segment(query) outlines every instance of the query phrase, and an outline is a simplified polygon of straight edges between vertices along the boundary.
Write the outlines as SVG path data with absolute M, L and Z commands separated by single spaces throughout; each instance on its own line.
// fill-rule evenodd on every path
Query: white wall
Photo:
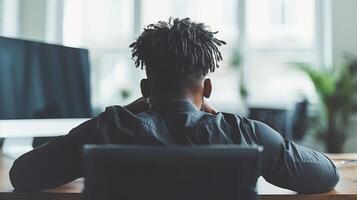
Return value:
M 333 62 L 335 65 L 339 65 L 345 62 L 344 54 L 348 53 L 357 56 L 357 0 L 332 0 L 331 4 L 332 14 L 332 48 Z
M 6 21 L 10 21 L 15 24 L 17 29 L 15 34 L 9 34 L 9 36 L 14 37 L 18 37 L 33 40 L 49 42 L 54 43 L 62 43 L 62 38 L 63 10 L 63 0 L 6 0 L 17 2 L 16 7 L 17 7 L 12 14 L 17 16 L 16 23 L 13 22 L 14 20 L 11 21 L 11 15 L 6 15 Z
M 45 37 L 46 29 L 46 0 L 30 0 L 32 1 L 25 0 L 21 0 L 19 3 L 19 12 L 20 10 L 19 17 L 20 21 L 19 32 L 19 36 L 25 38 L 31 39 L 38 40 L 42 41 Z

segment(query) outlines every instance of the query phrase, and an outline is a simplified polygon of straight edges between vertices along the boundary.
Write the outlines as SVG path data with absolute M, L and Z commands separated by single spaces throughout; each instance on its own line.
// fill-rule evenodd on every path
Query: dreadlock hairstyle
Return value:
M 174 74 L 203 76 L 219 67 L 218 62 L 222 60 L 222 55 L 217 47 L 227 43 L 214 37 L 214 34 L 219 33 L 210 31 L 208 27 L 202 23 L 198 23 L 192 22 L 189 18 L 179 19 L 178 18 L 174 19 L 170 18 L 168 22 L 160 21 L 156 24 L 151 24 L 146 27 L 141 35 L 128 47 L 132 48 L 132 58 L 135 62 L 136 67 L 146 68 L 146 71 L 169 72 Z

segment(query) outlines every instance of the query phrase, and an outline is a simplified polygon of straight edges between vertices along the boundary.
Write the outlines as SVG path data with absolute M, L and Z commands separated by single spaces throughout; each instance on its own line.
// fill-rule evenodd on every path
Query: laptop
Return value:
M 221 145 L 217 146 L 208 145 L 202 146 L 150 146 L 116 145 L 85 145 L 84 150 L 84 161 L 85 183 L 84 196 L 86 200 L 141 200 L 145 199 L 166 200 L 181 200 L 185 199 L 206 200 L 212 199 L 221 200 L 239 199 L 250 200 L 257 200 L 256 184 L 260 169 L 260 156 L 263 148 L 259 146 L 245 146 L 231 145 L 225 146 Z

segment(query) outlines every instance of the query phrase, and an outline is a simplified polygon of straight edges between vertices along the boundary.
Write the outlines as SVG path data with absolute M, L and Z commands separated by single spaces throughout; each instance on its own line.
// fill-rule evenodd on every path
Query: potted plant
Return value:
M 329 153 L 339 153 L 343 151 L 343 147 L 347 137 L 347 129 L 350 122 L 350 118 L 353 113 L 355 113 L 357 105 L 357 61 L 353 61 L 346 65 L 343 65 L 338 68 L 326 69 L 317 69 L 307 64 L 295 64 L 299 70 L 305 73 L 309 77 L 313 84 L 318 95 L 320 108 L 321 111 L 319 117 L 315 118 L 315 120 L 310 120 L 312 123 L 314 131 L 319 137 L 325 141 L 326 147 L 326 151 Z

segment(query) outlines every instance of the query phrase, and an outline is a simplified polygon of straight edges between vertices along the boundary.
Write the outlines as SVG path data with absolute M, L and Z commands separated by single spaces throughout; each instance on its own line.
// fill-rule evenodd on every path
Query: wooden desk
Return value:
M 341 160 L 346 159 L 357 159 L 357 154 L 335 154 L 337 155 L 329 155 L 339 167 L 340 175 L 341 179 L 334 191 L 322 194 L 306 195 L 299 195 L 292 191 L 280 188 L 267 183 L 263 178 L 260 178 L 258 182 L 258 191 L 262 200 L 339 200 L 348 200 L 357 199 L 357 166 L 356 164 L 341 166 Z M 81 192 L 83 188 L 83 179 L 79 179 L 63 186 L 41 192 L 42 193 L 18 193 L 14 192 L 9 180 L 8 173 L 13 161 L 7 158 L 0 153 L 0 200 L 24 200 L 22 199 L 30 200 L 78 200 L 83 199 Z

